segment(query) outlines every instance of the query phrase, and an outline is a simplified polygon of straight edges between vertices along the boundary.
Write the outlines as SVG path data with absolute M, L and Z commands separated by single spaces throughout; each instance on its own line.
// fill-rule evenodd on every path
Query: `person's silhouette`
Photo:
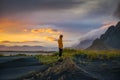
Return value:
M 59 53 L 59 57 L 61 57 L 63 52 L 63 42 L 62 41 L 63 35 L 60 35 L 58 41 Z

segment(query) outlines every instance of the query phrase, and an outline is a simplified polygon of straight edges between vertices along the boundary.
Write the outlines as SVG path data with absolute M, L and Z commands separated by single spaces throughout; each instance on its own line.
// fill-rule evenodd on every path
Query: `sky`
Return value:
M 57 40 L 60 34 L 63 34 L 63 38 L 64 46 L 67 47 L 72 46 L 72 45 L 77 43 L 82 40 L 89 38 L 94 38 L 98 37 L 105 32 L 106 29 L 111 25 L 115 25 L 118 20 L 119 22 L 120 16 L 120 1 L 118 0 L 0 0 L 0 45 L 14 46 L 15 45 L 24 46 L 22 45 L 38 46 L 53 47 L 57 47 Z

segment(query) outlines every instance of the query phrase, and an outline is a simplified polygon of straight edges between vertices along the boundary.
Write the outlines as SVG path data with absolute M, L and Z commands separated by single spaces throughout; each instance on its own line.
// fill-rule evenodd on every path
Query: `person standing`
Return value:
M 59 57 L 61 57 L 63 52 L 63 43 L 62 38 L 63 40 L 63 35 L 60 35 L 58 41 L 59 54 Z

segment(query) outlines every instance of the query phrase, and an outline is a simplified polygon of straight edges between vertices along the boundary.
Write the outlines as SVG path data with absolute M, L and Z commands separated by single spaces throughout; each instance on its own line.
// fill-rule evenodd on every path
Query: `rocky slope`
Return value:
M 91 39 L 87 40 L 84 40 L 80 42 L 76 47 L 75 45 L 75 48 L 80 49 L 86 49 L 87 48 L 92 44 L 93 40 L 89 40 Z
M 120 22 L 118 22 L 116 26 L 110 26 L 106 32 L 102 35 L 101 36 L 99 39 L 94 40 L 91 46 L 86 49 L 95 49 L 100 50 L 113 49 L 120 49 Z

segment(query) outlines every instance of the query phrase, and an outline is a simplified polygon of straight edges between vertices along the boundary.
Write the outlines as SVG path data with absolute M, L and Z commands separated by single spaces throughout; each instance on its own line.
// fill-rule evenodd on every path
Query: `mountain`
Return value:
M 90 30 L 90 31 L 80 36 L 79 41 L 79 43 L 74 45 L 73 48 L 81 49 L 85 49 L 89 47 L 95 39 L 100 37 L 103 33 L 106 33 L 104 32 L 108 29 L 103 27 L 105 26 L 102 26 L 102 27 Z
M 88 49 L 101 50 L 106 50 L 111 49 L 109 46 L 105 45 L 103 41 L 101 39 L 98 39 L 94 40 L 91 46 L 86 49 Z
M 107 31 L 102 35 L 101 36 L 99 39 L 94 40 L 91 46 L 86 49 L 93 49 L 97 50 L 95 49 L 100 50 L 113 49 L 120 49 L 120 22 L 118 22 L 116 26 L 113 26 L 113 25 L 109 27 Z

